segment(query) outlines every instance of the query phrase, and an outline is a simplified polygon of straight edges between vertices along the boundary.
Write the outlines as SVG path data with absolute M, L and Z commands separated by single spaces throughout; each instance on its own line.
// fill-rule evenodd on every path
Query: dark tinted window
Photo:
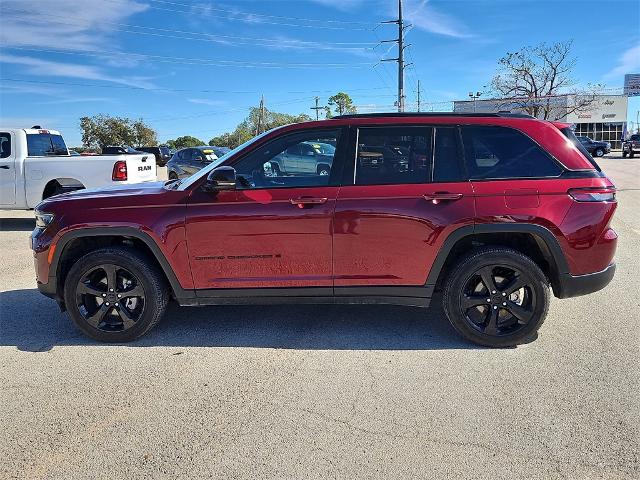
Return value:
M 238 184 L 240 188 L 274 188 L 324 186 L 340 172 L 334 172 L 333 168 L 336 151 L 326 154 L 329 148 L 323 148 L 323 144 L 338 144 L 340 137 L 340 130 L 308 131 L 280 137 L 259 148 L 233 164 L 238 176 Z
M 64 141 L 60 135 L 55 135 L 40 133 L 42 134 L 27 134 L 28 156 L 67 155 L 68 154 Z
M 489 126 L 464 126 L 462 132 L 465 158 L 471 179 L 530 178 L 558 176 L 561 172 L 560 167 L 532 140 L 521 132 L 507 127 Z
M 437 127 L 435 130 L 435 148 L 434 163 L 433 182 L 452 182 L 464 180 L 464 176 L 461 163 L 461 154 L 459 146 L 457 128 L 453 127 Z
M 9 133 L 4 132 L 0 132 L 0 158 L 8 158 L 11 154 L 11 137 Z
M 433 128 L 429 127 L 406 127 L 363 128 L 359 129 L 356 162 L 355 184 L 363 185 L 404 184 L 426 183 L 430 181 L 432 161 L 432 142 Z

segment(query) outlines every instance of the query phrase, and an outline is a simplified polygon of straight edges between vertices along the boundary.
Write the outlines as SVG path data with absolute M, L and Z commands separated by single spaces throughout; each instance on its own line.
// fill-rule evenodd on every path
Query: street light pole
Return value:
M 482 92 L 479 92 L 479 91 L 474 94 L 474 92 L 469 92 L 469 96 L 473 101 L 473 112 L 476 113 L 476 102 L 478 98 L 482 95 Z

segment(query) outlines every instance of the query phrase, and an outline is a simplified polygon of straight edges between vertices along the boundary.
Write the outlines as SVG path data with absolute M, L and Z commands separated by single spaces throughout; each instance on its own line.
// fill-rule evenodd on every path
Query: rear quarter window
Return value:
M 499 126 L 463 126 L 462 131 L 465 159 L 469 173 L 470 179 L 496 179 L 556 177 L 562 173 L 561 167 L 537 144 L 523 133 L 511 128 Z

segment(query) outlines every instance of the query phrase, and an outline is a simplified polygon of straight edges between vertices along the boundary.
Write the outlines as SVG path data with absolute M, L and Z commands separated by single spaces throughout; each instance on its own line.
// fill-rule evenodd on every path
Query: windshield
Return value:
M 560 130 L 577 148 L 589 162 L 593 165 L 596 170 L 601 171 L 600 167 L 582 144 L 578 137 L 576 137 L 573 131 L 569 126 Z
M 235 148 L 231 150 L 216 160 L 212 161 L 209 165 L 181 181 L 177 182 L 172 185 L 179 186 L 180 190 L 184 190 L 201 178 L 206 175 L 215 168 L 223 163 L 227 159 L 257 141 L 274 131 L 275 131 L 283 127 L 278 127 L 267 131 L 247 141 Z

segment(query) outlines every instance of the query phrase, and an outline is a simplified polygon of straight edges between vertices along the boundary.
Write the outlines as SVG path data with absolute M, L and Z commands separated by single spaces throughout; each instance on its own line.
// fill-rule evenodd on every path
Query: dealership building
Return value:
M 613 149 L 620 149 L 622 136 L 626 126 L 628 97 L 624 95 L 599 95 L 592 104 L 588 107 L 576 111 L 573 107 L 579 99 L 576 95 L 559 95 L 551 100 L 551 114 L 549 118 L 575 124 L 575 135 L 584 135 L 596 140 L 610 142 Z M 502 99 L 491 99 L 481 100 L 454 101 L 454 112 L 474 112 L 494 113 L 507 110 L 513 112 L 522 111 L 522 102 L 512 102 Z

